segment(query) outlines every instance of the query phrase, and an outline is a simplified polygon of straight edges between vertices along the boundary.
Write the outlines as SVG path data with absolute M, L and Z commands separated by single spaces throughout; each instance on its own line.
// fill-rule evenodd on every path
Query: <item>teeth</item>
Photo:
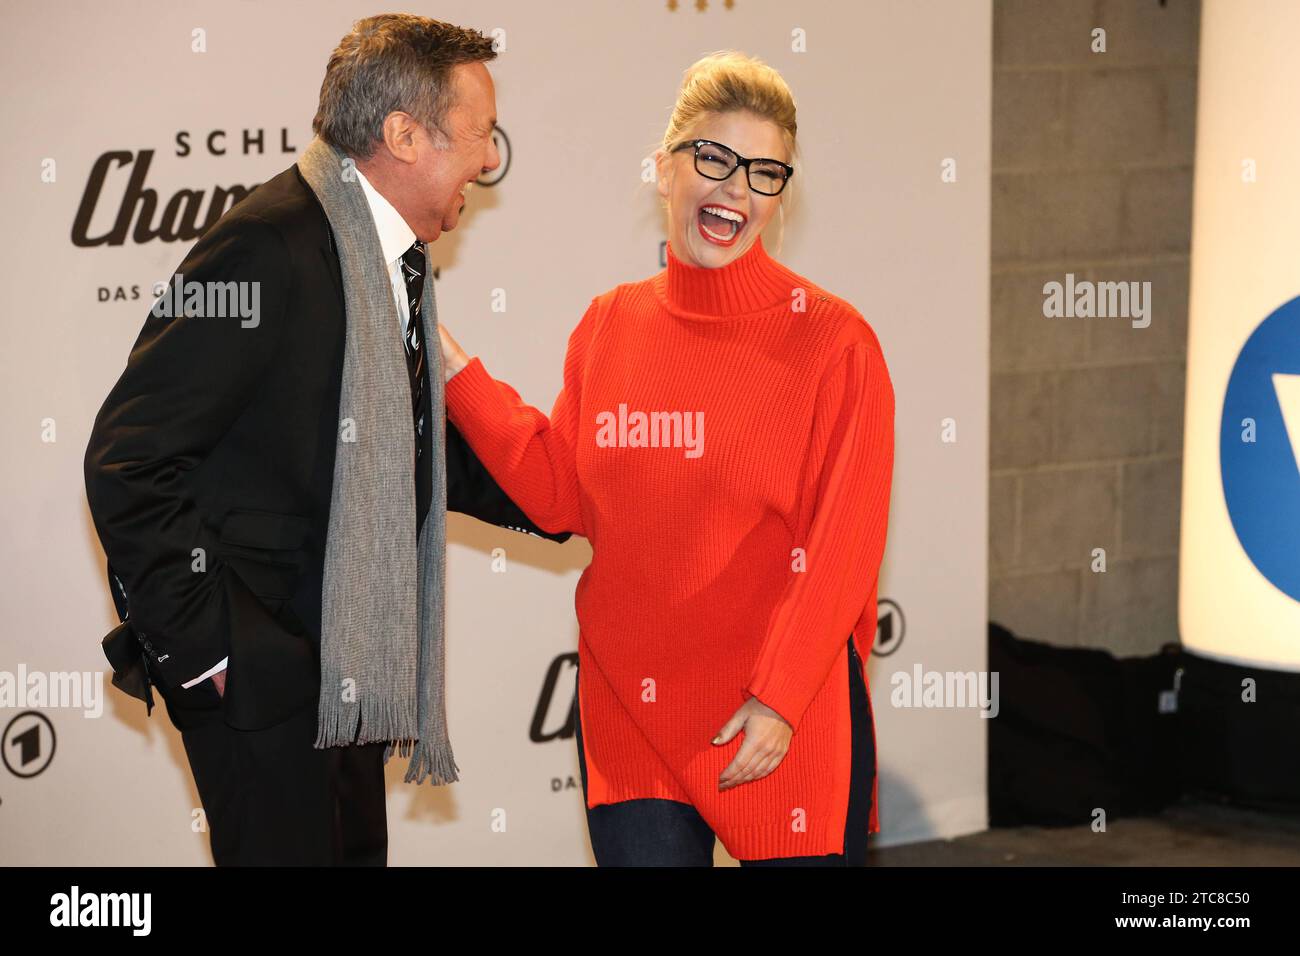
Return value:
M 729 220 L 743 225 L 744 217 L 738 213 L 721 207 L 713 206 L 704 206 L 702 210 Z

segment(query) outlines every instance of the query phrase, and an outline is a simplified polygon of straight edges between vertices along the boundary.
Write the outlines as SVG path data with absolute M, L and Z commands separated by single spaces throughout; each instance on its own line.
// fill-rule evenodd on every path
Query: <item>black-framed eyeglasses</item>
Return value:
M 679 144 L 670 151 L 675 152 L 689 148 L 694 149 L 694 163 L 696 171 L 701 175 L 712 180 L 725 181 L 741 166 L 745 167 L 749 186 L 754 192 L 772 196 L 780 194 L 793 174 L 794 167 L 778 160 L 767 158 L 745 158 L 725 145 L 705 139 L 696 139 Z

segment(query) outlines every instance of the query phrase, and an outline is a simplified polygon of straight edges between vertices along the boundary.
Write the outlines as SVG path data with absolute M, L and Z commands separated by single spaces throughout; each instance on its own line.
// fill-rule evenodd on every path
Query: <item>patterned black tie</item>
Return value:
M 415 476 L 417 515 L 417 530 L 421 526 L 430 506 L 431 492 L 431 474 L 425 459 L 431 452 L 431 434 L 426 425 L 430 412 L 430 404 L 426 386 L 426 366 L 421 317 L 421 308 L 426 260 L 424 243 L 418 240 L 403 255 L 401 260 L 408 301 L 408 318 L 404 339 L 404 343 L 411 386 L 415 434 Z

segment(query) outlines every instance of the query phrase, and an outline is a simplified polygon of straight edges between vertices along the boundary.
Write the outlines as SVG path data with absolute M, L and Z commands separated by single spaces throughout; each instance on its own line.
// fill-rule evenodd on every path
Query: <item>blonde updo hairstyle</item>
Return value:
M 798 168 L 796 106 L 792 93 L 780 73 L 758 58 L 736 51 L 719 51 L 701 58 L 687 69 L 661 143 L 665 152 L 695 137 L 697 127 L 712 114 L 745 111 L 772 122 L 780 129 L 788 154 L 786 162 Z M 782 230 L 784 209 L 791 204 L 798 177 L 797 172 L 779 196 Z

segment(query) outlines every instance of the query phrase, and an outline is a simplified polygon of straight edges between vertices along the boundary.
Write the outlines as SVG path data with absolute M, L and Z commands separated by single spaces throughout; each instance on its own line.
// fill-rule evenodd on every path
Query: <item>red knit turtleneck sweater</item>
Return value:
M 771 259 L 759 241 L 722 269 L 699 268 L 681 262 L 669 246 L 667 270 L 595 297 L 569 339 L 562 388 L 549 419 L 473 359 L 446 386 L 447 412 L 504 490 L 545 531 L 571 531 L 589 538 L 594 559 L 578 581 L 579 689 L 590 806 L 652 796 L 692 803 L 738 860 L 842 853 L 851 764 L 847 645 L 851 633 L 865 661 L 876 632 L 877 579 L 885 543 L 893 458 L 894 391 L 876 334 L 855 308 Z M 743 733 L 721 747 L 710 741 L 750 694 L 777 711 L 795 728 L 784 762 L 762 779 L 719 793 L 717 780 L 742 743 Z M 879 830 L 875 788 L 869 832 Z

